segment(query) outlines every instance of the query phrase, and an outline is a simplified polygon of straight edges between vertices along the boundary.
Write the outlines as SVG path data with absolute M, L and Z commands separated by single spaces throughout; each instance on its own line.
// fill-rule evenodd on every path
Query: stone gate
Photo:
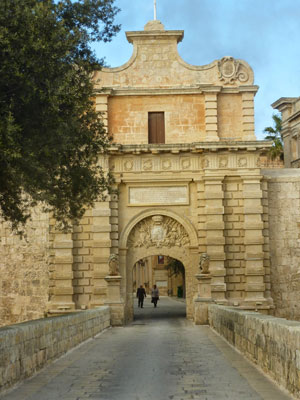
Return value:
M 104 202 L 96 202 L 93 209 L 88 210 L 80 222 L 67 234 L 55 230 L 55 221 L 36 211 L 29 236 L 39 245 L 38 251 L 30 244 L 26 245 L 9 233 L 5 225 L 1 225 L 3 270 L 3 276 L 18 275 L 19 287 L 6 286 L 7 293 L 15 293 L 15 313 L 5 318 L 16 322 L 29 315 L 23 307 L 24 298 L 31 299 L 30 279 L 26 280 L 28 270 L 35 270 L 37 285 L 35 295 L 36 303 L 28 300 L 28 309 L 35 309 L 34 317 L 71 312 L 78 309 L 93 308 L 111 302 L 109 282 L 120 282 L 118 304 L 121 322 L 132 320 L 132 269 L 135 262 L 144 257 L 163 254 L 180 260 L 185 265 L 187 288 L 187 317 L 193 319 L 193 300 L 197 290 L 197 275 L 200 256 L 204 252 L 210 256 L 211 288 L 212 297 L 216 303 L 269 313 L 274 307 L 271 292 L 268 210 L 268 184 L 260 167 L 260 155 L 268 150 L 270 143 L 256 140 L 254 129 L 254 97 L 257 90 L 252 69 L 245 61 L 226 56 L 205 66 L 195 66 L 185 63 L 178 54 L 177 45 L 183 38 L 183 31 L 167 31 L 159 21 L 150 21 L 141 32 L 127 32 L 127 38 L 133 45 L 133 55 L 127 63 L 117 68 L 106 68 L 95 72 L 95 107 L 102 112 L 104 124 L 113 140 L 106 155 L 99 156 L 99 162 L 105 170 L 111 170 L 115 179 L 113 192 Z M 118 256 L 120 278 L 109 281 L 109 259 L 114 254 Z M 29 250 L 40 257 L 23 262 L 12 254 L 28 254 Z M 23 296 L 20 288 L 25 279 L 28 290 Z M 35 226 L 42 226 L 41 235 Z

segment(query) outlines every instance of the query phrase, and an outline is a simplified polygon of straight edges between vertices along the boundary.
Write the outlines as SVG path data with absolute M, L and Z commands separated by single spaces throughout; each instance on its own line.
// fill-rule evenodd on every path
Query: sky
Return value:
M 249 63 L 254 71 L 255 83 L 259 88 L 255 98 L 255 131 L 258 139 L 264 139 L 263 128 L 272 125 L 272 116 L 276 111 L 270 105 L 281 97 L 300 97 L 300 0 L 157 0 L 157 19 L 163 23 L 166 30 L 184 30 L 184 39 L 178 46 L 179 55 L 187 62 L 194 65 L 204 65 L 226 56 L 242 59 Z M 104 57 L 108 66 L 113 67 L 119 66 L 128 61 L 132 53 L 132 45 L 127 42 L 125 35 L 125 31 L 143 30 L 146 23 L 153 19 L 153 0 L 115 0 L 115 5 L 121 9 L 116 18 L 115 22 L 121 25 L 121 30 L 111 42 L 106 44 L 101 42 L 92 46 L 99 58 Z

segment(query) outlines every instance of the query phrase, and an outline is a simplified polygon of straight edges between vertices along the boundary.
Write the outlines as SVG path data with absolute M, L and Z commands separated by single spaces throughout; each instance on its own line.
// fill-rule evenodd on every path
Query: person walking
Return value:
M 154 285 L 152 290 L 151 293 L 152 299 L 151 301 L 154 305 L 154 307 L 157 307 L 157 302 L 159 299 L 159 291 L 156 285 Z
M 141 284 L 140 286 L 137 290 L 137 294 L 136 295 L 138 299 L 138 307 L 144 308 L 143 307 L 144 298 L 146 297 L 146 293 L 145 290 Z

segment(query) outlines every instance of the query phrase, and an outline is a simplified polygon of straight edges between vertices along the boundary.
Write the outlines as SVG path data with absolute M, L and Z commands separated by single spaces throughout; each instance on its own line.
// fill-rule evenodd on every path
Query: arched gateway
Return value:
M 193 303 L 192 299 L 196 289 L 194 276 L 197 272 L 199 259 L 197 235 L 195 229 L 189 220 L 165 209 L 153 209 L 142 212 L 132 219 L 125 228 L 121 235 L 120 242 L 120 272 L 124 278 L 122 290 L 123 298 L 126 299 L 125 308 L 125 320 L 130 321 L 133 317 L 133 300 L 132 295 L 133 291 L 132 270 L 134 265 L 137 261 L 146 257 L 157 255 L 163 255 L 178 259 L 184 264 L 186 272 L 186 287 L 187 317 L 192 319 L 193 313 Z

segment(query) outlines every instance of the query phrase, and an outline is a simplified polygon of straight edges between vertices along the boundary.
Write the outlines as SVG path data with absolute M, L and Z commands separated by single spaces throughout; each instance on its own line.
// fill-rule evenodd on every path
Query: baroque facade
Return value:
M 217 303 L 265 313 L 274 312 L 273 292 L 269 248 L 269 178 L 265 178 L 260 166 L 261 155 L 268 150 L 270 143 L 256 140 L 254 129 L 254 97 L 257 89 L 251 67 L 244 61 L 226 57 L 204 66 L 189 65 L 178 56 L 177 45 L 183 38 L 183 31 L 167 31 L 159 21 L 150 21 L 142 31 L 126 32 L 128 41 L 133 44 L 133 54 L 129 61 L 121 67 L 101 70 L 95 73 L 96 107 L 102 114 L 109 134 L 113 139 L 108 153 L 98 159 L 102 167 L 113 172 L 115 180 L 112 194 L 103 202 L 97 202 L 68 235 L 55 230 L 55 221 L 37 213 L 36 220 L 43 219 L 43 230 L 48 222 L 50 229 L 46 232 L 39 232 L 40 224 L 36 222 L 37 230 L 32 231 L 32 238 L 43 237 L 38 253 L 40 258 L 21 268 L 19 282 L 38 264 L 45 268 L 39 274 L 40 295 L 35 297 L 41 302 L 36 308 L 43 314 L 54 315 L 109 304 L 113 307 L 113 318 L 121 324 L 133 319 L 134 266 L 141 260 L 156 256 L 171 257 L 182 262 L 185 268 L 187 318 L 194 319 L 195 301 L 198 291 L 199 262 L 201 254 L 207 253 L 210 259 L 209 268 L 211 276 L 211 297 Z M 9 259 L 16 246 L 27 247 L 14 238 L 4 243 L 9 234 L 3 224 L 2 260 L 10 259 L 12 268 L 20 263 L 17 258 Z M 11 321 L 20 321 L 21 304 Z M 15 289 L 15 302 L 20 294 Z M 0 312 L 5 308 L 0 303 Z
M 132 319 L 133 266 L 138 260 L 155 255 L 164 255 L 180 260 L 186 268 L 186 287 L 187 317 L 193 319 L 193 300 L 197 292 L 197 275 L 200 253 L 209 253 L 212 278 L 212 298 L 220 304 L 229 304 L 248 309 L 260 309 L 266 312 L 273 306 L 267 275 L 271 274 L 268 265 L 269 256 L 264 247 L 264 235 L 262 175 L 259 166 L 260 153 L 267 149 L 267 144 L 256 140 L 254 132 L 254 96 L 258 88 L 253 83 L 253 71 L 246 62 L 228 56 L 205 66 L 193 66 L 186 63 L 178 56 L 177 43 L 183 39 L 183 31 L 166 31 L 160 21 L 150 21 L 143 31 L 127 32 L 127 38 L 133 45 L 133 56 L 124 66 L 95 72 L 97 109 L 103 113 L 108 131 L 113 139 L 108 155 L 101 159 L 103 168 L 112 170 L 116 181 L 115 192 L 107 202 L 97 203 L 80 225 L 74 228 L 74 233 L 62 237 L 62 233 L 53 233 L 53 275 L 49 311 L 53 313 L 81 307 L 93 307 L 107 302 L 107 260 L 111 254 L 118 254 L 121 280 L 120 313 L 124 312 L 124 320 Z M 82 277 L 74 279 L 73 273 L 83 271 Z

